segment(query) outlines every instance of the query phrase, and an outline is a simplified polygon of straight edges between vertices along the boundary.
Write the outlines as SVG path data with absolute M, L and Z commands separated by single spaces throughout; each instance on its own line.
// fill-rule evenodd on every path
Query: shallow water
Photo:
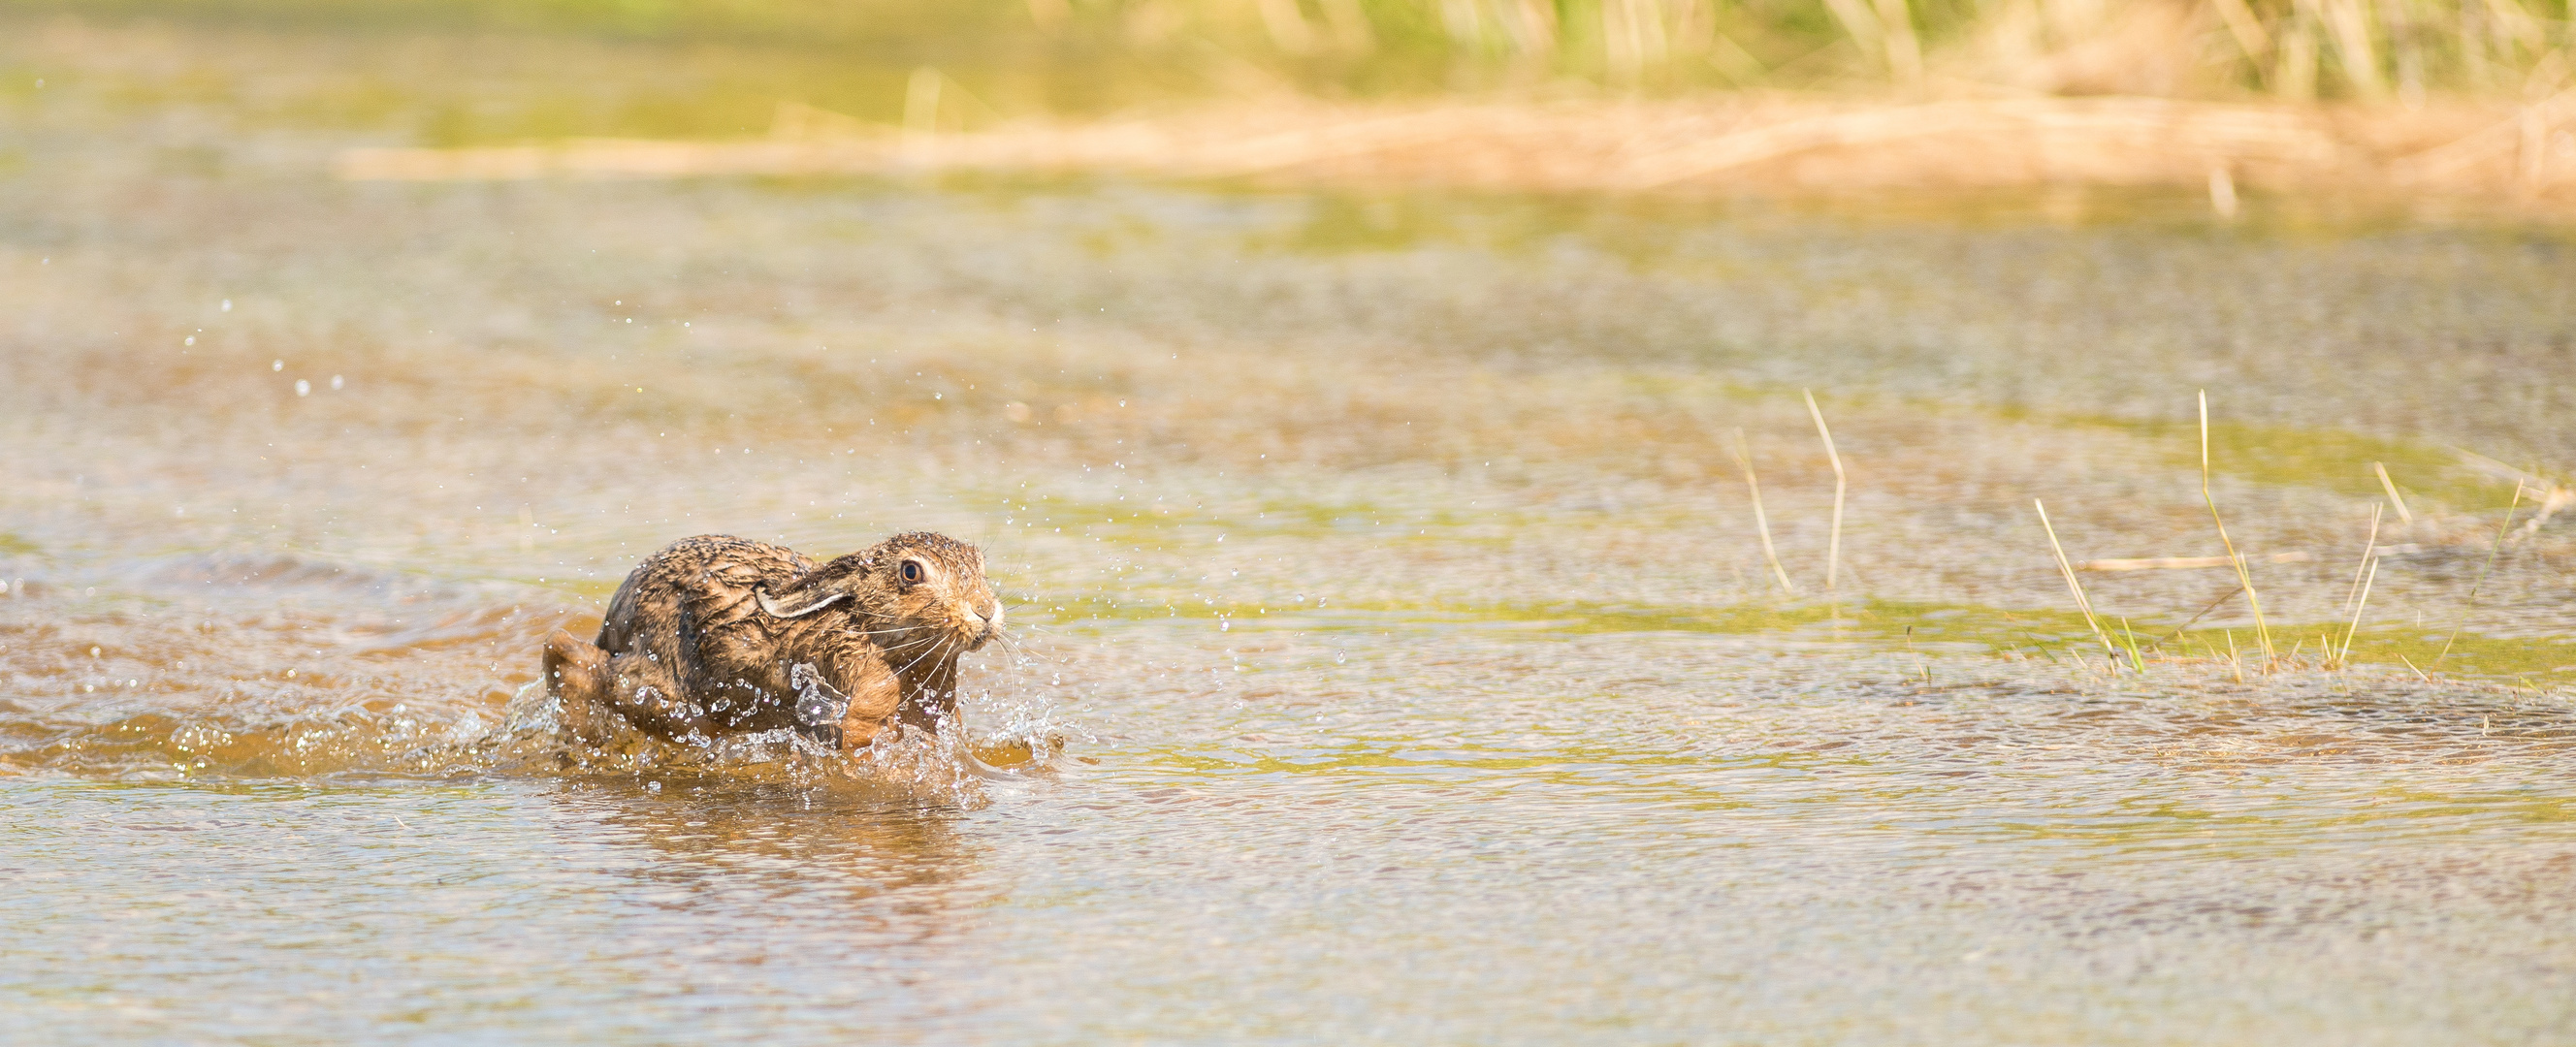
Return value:
M 2214 226 L 2188 200 L 2114 197 L 1882 211 L 1736 203 L 1548 201 L 1079 182 L 345 185 L 319 175 L 345 134 L 229 125 L 201 110 L 126 106 L 97 84 L 6 109 L 15 163 L 0 176 L 0 898 L 0 1034 L 23 1041 L 667 1040 L 752 1032 L 780 1041 L 2417 1043 L 2554 1041 L 2576 1024 L 2569 540 L 2495 464 L 2564 476 L 2576 275 L 2556 230 L 2305 220 L 2300 201 L 2251 200 L 2246 224 Z M 678 536 L 729 531 L 834 554 L 918 526 L 982 544 L 1025 646 L 970 657 L 967 736 L 831 766 L 791 756 L 565 744 L 529 686 L 546 629 L 584 629 L 636 559 Z M 2268 674 L 2227 570 L 2086 572 L 2093 605 L 2152 650 L 2145 674 L 2113 666 L 2069 599 L 2029 500 L 2038 497 L 2075 560 L 2219 553 L 2201 493 L 2193 394 L 2212 399 L 2214 488 L 2285 660 Z M 2388 511 L 2348 670 L 2320 665 L 2319 637 L 2341 646 L 2373 504 Z M 1850 476 L 1837 555 L 1831 470 L 1799 390 L 1815 389 Z M 1774 576 L 1733 451 L 1742 432 L 1781 566 Z M 976 775 L 952 746 L 1001 760 L 1019 742 L 1038 758 Z M 2402 485 L 2411 522 L 2384 498 L 2373 461 Z

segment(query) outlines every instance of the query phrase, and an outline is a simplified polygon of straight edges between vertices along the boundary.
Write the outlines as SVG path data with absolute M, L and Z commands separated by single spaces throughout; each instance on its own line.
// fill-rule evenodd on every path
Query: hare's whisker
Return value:
M 895 671 L 898 676 L 909 671 L 923 661 L 943 652 L 946 646 L 933 639 L 925 645 L 927 649 L 900 668 Z

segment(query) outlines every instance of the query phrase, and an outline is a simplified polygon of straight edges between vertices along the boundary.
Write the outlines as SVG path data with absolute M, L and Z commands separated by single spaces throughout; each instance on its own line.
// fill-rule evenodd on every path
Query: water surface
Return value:
M 2301 202 L 2254 200 L 2238 226 L 2153 196 L 1859 211 L 1754 202 L 1535 200 L 1080 182 L 347 185 L 320 175 L 345 135 L 203 122 L 75 91 L 10 103 L 0 239 L 0 901 L 10 931 L 0 1031 L 26 1042 L 665 1041 L 751 1033 L 785 1042 L 2538 1042 L 2576 1026 L 2569 554 L 2563 522 L 2524 529 L 2572 459 L 2568 241 L 2551 229 L 2305 220 Z M 560 741 L 530 684 L 546 629 L 583 630 L 637 558 L 686 534 L 732 532 L 832 555 L 917 527 L 981 544 L 1026 643 L 970 657 L 967 745 L 1040 758 L 981 778 L 940 745 L 831 765 Z M 2147 671 L 2113 663 L 2070 600 L 2030 501 L 2043 498 L 2071 559 L 2214 556 L 2193 412 L 2212 399 L 2212 490 L 2252 568 L 2282 664 L 2268 673 L 2229 570 L 2086 572 L 2087 593 Z M 2345 641 L 2374 504 L 2386 514 L 2348 668 L 2317 655 Z M 1836 554 L 1832 470 L 1801 392 L 1814 390 L 1850 480 Z M 1767 556 L 1736 452 L 1750 453 L 1780 569 Z

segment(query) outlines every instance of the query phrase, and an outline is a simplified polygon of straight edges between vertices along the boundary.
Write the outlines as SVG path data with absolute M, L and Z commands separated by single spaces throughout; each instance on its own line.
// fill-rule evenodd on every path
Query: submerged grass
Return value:
M 2318 652 L 2312 664 L 2302 658 L 2309 639 L 2303 636 L 2286 655 L 2275 647 L 2273 626 L 2265 617 L 2244 555 L 2233 546 L 2209 484 L 2212 468 L 2206 392 L 2199 395 L 2201 491 L 2239 585 L 2189 618 L 2155 648 L 2174 641 L 2176 650 L 2186 652 L 2193 641 L 2190 626 L 2241 592 L 2247 599 L 2263 658 L 2257 670 L 2265 673 L 2310 668 L 2325 670 L 2349 669 L 2378 567 L 2381 506 L 2372 505 L 2369 532 L 2344 605 L 2351 610 L 2338 646 L 2330 625 L 2319 630 L 2314 638 Z M 2393 659 L 2429 682 L 2427 667 L 2441 667 L 2452 654 L 2486 578 L 2512 529 L 2525 486 L 2517 481 L 2512 500 L 2467 595 L 2461 621 L 2429 653 L 2423 649 L 2428 633 L 2382 632 L 2373 652 L 2381 660 Z M 2576 672 L 2576 639 L 2523 640 L 2491 639 L 2481 641 L 2472 674 L 2560 680 Z M 2090 629 L 2117 660 L 2118 651 L 2105 634 L 2048 521 L 2045 509 L 2034 500 L 2057 562 L 2078 609 Z M 2146 664 L 2124 617 L 2130 664 L 2142 673 Z M 2233 633 L 2227 630 L 2225 662 L 2243 675 Z M 2199 638 L 2208 661 L 2220 660 L 2218 649 L 2203 633 Z M 2307 626 L 2283 623 L 2293 633 L 2305 633 Z M 2392 484 L 2386 492 L 2392 502 L 2402 505 Z M 2384 484 L 2387 473 L 2374 462 L 2373 466 Z
M 2378 494 L 2403 507 L 2407 499 L 2457 510 L 2491 507 L 2505 485 L 2467 464 L 2457 449 L 2382 438 L 2339 430 L 2215 421 L 2208 424 L 2207 434 L 2215 472 L 2261 483 L 2320 487 L 2360 498 Z M 2157 423 L 2122 426 L 2151 437 L 2172 435 L 2180 425 Z M 2411 522 L 2411 511 L 2400 516 Z
M 1037 598 L 1027 608 L 1047 629 L 1078 629 L 1176 619 L 1225 624 L 1232 630 L 1283 631 L 1305 634 L 1372 633 L 1407 625 L 1478 626 L 1568 636 L 1639 633 L 1745 636 L 1784 634 L 1879 651 L 1935 645 L 1952 653 L 1983 653 L 2104 668 L 2091 649 L 2108 648 L 2113 667 L 2126 660 L 2135 667 L 2228 665 L 2233 633 L 2222 628 L 2183 629 L 2151 642 L 2139 638 L 2126 618 L 2127 645 L 2109 641 L 2077 613 L 1999 608 L 1979 604 L 1870 599 L 1843 602 L 1801 601 L 1705 606 L 1655 606 L 1578 602 L 1483 604 L 1386 601 L 1334 601 L 1328 606 L 1263 606 L 1065 594 Z M 2370 666 L 2414 672 L 2451 644 L 2447 677 L 2557 685 L 2576 683 L 2576 638 L 2529 639 L 2461 634 L 2455 638 L 2417 628 L 2364 626 L 2346 633 L 2344 649 L 2312 657 L 2313 635 L 2303 642 L 2296 658 L 2279 658 L 2275 671 L 2338 670 Z M 2283 624 L 2290 632 L 2332 632 L 2343 623 Z
M 2204 431 L 2203 505 L 2219 530 L 2236 585 L 2213 601 L 2142 615 L 2133 606 L 2108 621 L 2094 609 L 2044 514 L 2037 505 L 2077 611 L 2067 616 L 2010 612 L 1983 605 L 1910 603 L 1865 598 L 1850 606 L 1797 600 L 1776 543 L 1763 540 L 1760 570 L 1781 587 L 1782 600 L 1723 606 L 1573 602 L 1494 604 L 1428 599 L 1336 599 L 1329 605 L 1263 605 L 1226 597 L 1222 585 L 1181 599 L 1069 593 L 1037 600 L 1033 610 L 1062 622 L 1192 618 L 1320 631 L 1376 629 L 1398 622 L 1485 624 L 1560 633 L 1661 632 L 1728 634 L 1824 629 L 1840 640 L 1887 646 L 1911 639 L 1964 642 L 1984 650 L 2093 663 L 2073 643 L 2094 648 L 2139 673 L 2159 664 L 2218 663 L 2240 672 L 2249 661 L 2258 673 L 2341 669 L 2377 664 L 2417 674 L 2440 665 L 2469 676 L 2568 680 L 2571 652 L 2561 643 L 2459 637 L 2454 655 L 2424 644 L 2418 631 L 2371 626 L 2366 620 L 2380 557 L 2377 475 L 2364 458 L 2355 469 L 2374 505 L 2371 532 L 2345 598 L 2311 621 L 2276 621 L 2256 603 L 2255 650 L 2239 661 L 2232 631 L 2196 628 L 2201 620 L 2252 587 L 2251 570 L 2216 508 L 2212 478 L 2225 470 L 2294 478 L 2278 461 L 2247 466 L 2222 456 L 2229 427 L 2212 422 Z M 1355 529 L 1383 529 L 1387 542 L 1441 548 L 1509 543 L 1530 525 L 1565 524 L 1587 529 L 1605 523 L 1675 522 L 1672 507 L 1574 518 L 1552 512 L 1477 513 L 1360 501 L 1339 505 L 1277 498 L 1174 501 L 1158 512 L 1104 499 L 1062 498 L 1006 498 L 1005 512 L 1032 506 L 1118 544 L 1171 550 L 1191 542 L 1174 527 L 1277 537 L 1349 537 Z M 1721 438 L 1744 475 L 1755 540 L 1771 539 L 1771 525 L 1742 435 L 1729 431 Z M 1839 526 L 1820 551 L 1829 571 L 1839 576 Z M 2359 451 L 2384 455 L 2393 444 L 2354 438 Z M 2274 427 L 2260 431 L 2275 441 L 2303 431 Z M 1821 422 L 1820 405 L 1802 404 L 1808 423 Z M 2514 523 L 2510 514 L 2489 554 L 2494 555 Z M 1826 460 L 1839 465 L 1839 452 L 1827 443 Z M 2275 638 L 2299 638 L 2286 653 Z

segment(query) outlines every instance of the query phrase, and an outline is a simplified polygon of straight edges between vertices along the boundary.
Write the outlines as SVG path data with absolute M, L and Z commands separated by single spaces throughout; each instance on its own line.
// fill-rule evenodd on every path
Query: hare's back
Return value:
M 622 583 L 607 607 L 597 645 L 612 655 L 645 646 L 676 654 L 684 622 L 696 633 L 734 621 L 756 611 L 756 592 L 765 587 L 779 587 L 814 568 L 815 561 L 783 546 L 725 535 L 708 535 L 683 539 L 649 556 Z

